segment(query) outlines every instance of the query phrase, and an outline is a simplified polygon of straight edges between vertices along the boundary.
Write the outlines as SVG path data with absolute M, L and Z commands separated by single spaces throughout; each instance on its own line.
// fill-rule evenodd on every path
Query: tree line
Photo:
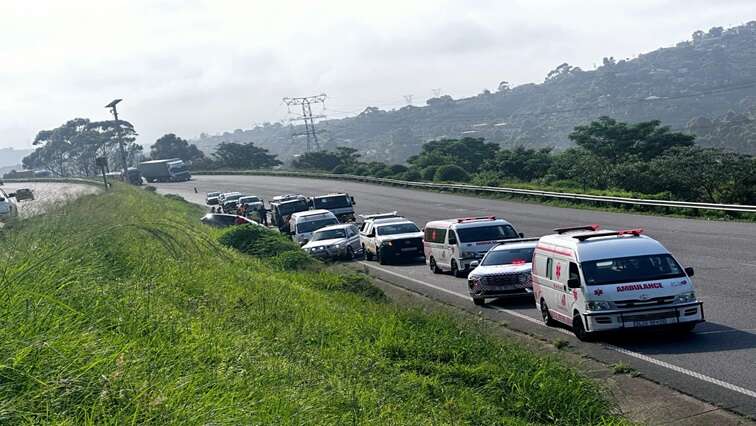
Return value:
M 420 153 L 409 158 L 406 165 L 389 165 L 378 162 L 362 162 L 355 148 L 340 147 L 333 151 L 323 151 L 304 154 L 292 162 L 293 168 L 380 177 L 388 177 L 412 181 L 463 182 L 491 186 L 503 186 L 515 184 L 531 184 L 561 190 L 583 191 L 596 190 L 629 193 L 659 198 L 718 203 L 756 204 L 756 159 L 752 156 L 696 146 L 695 136 L 671 131 L 656 120 L 631 124 L 602 116 L 589 124 L 575 127 L 569 136 L 575 147 L 561 151 L 545 148 L 533 149 L 520 146 L 508 150 L 479 138 L 447 139 L 429 142 L 423 145 Z

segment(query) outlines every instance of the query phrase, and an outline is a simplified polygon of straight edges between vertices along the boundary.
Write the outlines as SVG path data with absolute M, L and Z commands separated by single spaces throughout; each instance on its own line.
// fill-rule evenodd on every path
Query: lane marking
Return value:
M 636 352 L 609 344 L 603 344 L 607 348 L 622 354 L 689 376 L 721 387 L 726 389 L 752 398 L 756 398 L 756 392 L 691 370 Z M 438 286 L 413 278 L 403 275 L 387 269 L 370 264 L 364 261 L 359 261 L 360 264 L 410 281 L 457 297 L 472 302 L 472 298 Z M 548 327 L 543 322 L 539 320 L 512 310 L 505 309 L 489 305 L 488 306 L 496 310 L 544 327 Z M 573 335 L 565 329 L 549 327 L 551 329 L 569 335 Z M 703 334 L 704 332 L 695 334 Z

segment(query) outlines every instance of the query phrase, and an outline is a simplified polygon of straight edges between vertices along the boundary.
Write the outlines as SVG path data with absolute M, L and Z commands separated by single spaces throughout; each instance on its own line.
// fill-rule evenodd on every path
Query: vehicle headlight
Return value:
M 341 248 L 341 245 L 339 244 L 334 244 L 332 247 L 332 248 L 337 249 Z
M 460 252 L 460 258 L 463 259 L 473 259 L 476 257 L 476 253 L 474 252 Z
M 685 303 L 692 302 L 696 300 L 696 297 L 694 292 L 688 292 L 677 295 L 675 298 L 675 303 Z
M 393 241 L 386 241 L 381 244 L 383 246 L 392 247 L 393 245 Z
M 588 303 L 587 301 L 587 306 L 590 311 L 597 311 L 608 310 L 612 309 L 612 306 L 610 302 L 606 301 L 589 301 Z
M 481 277 L 479 276 L 469 276 L 468 279 L 468 286 L 471 288 L 482 285 L 483 281 Z

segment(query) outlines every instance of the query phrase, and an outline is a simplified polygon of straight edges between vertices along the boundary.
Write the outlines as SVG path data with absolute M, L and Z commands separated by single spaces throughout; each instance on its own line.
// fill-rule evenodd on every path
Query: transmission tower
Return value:
M 306 147 L 306 152 L 310 152 L 313 148 L 319 151 L 320 147 L 316 133 L 314 120 L 327 117 L 323 114 L 317 115 L 313 115 L 311 105 L 314 104 L 322 104 L 325 110 L 325 104 L 326 94 L 317 95 L 305 97 L 283 98 L 283 101 L 287 106 L 289 113 L 291 113 L 291 106 L 301 106 L 302 110 L 302 116 L 290 119 L 289 122 L 299 121 L 303 121 L 305 126 L 305 133 L 295 133 L 291 136 L 297 136 L 306 135 L 307 144 Z
M 404 95 L 404 98 L 406 102 L 408 105 L 412 105 L 413 97 L 412 93 L 407 95 Z
M 434 98 L 438 98 L 440 96 L 441 92 L 441 88 L 433 88 L 432 91 Z

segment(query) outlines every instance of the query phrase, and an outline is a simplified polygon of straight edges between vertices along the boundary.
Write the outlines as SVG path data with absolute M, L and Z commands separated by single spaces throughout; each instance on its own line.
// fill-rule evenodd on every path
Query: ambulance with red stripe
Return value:
M 532 284 L 536 305 L 547 325 L 554 325 L 558 322 L 569 325 L 580 340 L 590 340 L 600 332 L 627 329 L 642 329 L 652 327 L 669 327 L 684 331 L 691 331 L 697 323 L 704 321 L 703 303 L 696 298 L 691 278 L 695 272 L 689 267 L 683 268 L 661 243 L 643 234 L 641 229 L 613 231 L 599 229 L 598 224 L 556 229 L 555 234 L 541 237 L 534 252 L 532 267 Z

